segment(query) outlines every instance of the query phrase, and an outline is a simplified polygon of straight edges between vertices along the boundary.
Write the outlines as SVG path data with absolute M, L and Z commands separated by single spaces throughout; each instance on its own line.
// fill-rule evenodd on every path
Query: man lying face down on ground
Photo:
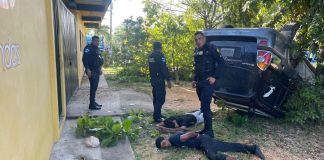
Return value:
M 172 116 L 166 119 L 157 125 L 157 129 L 162 132 L 174 132 L 184 130 L 186 130 L 186 128 L 191 126 L 195 124 L 198 124 L 204 122 L 203 114 L 199 109 L 198 111 L 190 113 L 187 113 L 183 115 L 176 116 Z
M 193 132 L 189 132 L 185 133 L 181 132 L 178 132 L 174 134 L 167 138 L 162 137 L 158 137 L 156 140 L 156 147 L 159 148 L 165 148 L 173 146 L 176 147 L 184 147 L 195 148 L 199 150 L 202 150 L 205 154 L 210 160 L 233 160 L 237 159 L 226 155 L 219 152 L 239 152 L 244 153 L 253 154 L 257 156 L 262 160 L 266 160 L 260 149 L 257 145 L 249 145 L 237 143 L 233 143 L 223 142 L 212 138 L 207 135 L 202 134 L 201 136 L 200 134 Z

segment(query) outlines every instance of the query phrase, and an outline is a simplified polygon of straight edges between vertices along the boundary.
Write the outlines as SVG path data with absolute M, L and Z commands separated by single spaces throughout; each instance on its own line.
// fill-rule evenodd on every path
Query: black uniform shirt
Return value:
M 82 60 L 84 65 L 85 69 L 95 70 L 99 70 L 103 64 L 103 58 L 100 56 L 98 47 L 95 46 L 91 44 L 89 44 L 84 48 L 84 52 Z
M 224 61 L 219 52 L 218 53 L 216 47 L 210 44 L 206 43 L 202 48 L 197 48 L 195 49 L 194 58 L 194 65 L 195 69 L 194 74 L 195 72 L 194 79 L 196 81 L 201 81 L 205 80 L 209 77 L 213 77 L 217 79 L 221 77 L 221 75 L 220 68 L 224 65 Z
M 170 79 L 169 72 L 166 63 L 166 59 L 162 52 L 154 51 L 156 52 L 151 53 L 148 60 L 149 64 L 149 68 L 150 74 L 151 79 L 165 79 L 169 81 Z

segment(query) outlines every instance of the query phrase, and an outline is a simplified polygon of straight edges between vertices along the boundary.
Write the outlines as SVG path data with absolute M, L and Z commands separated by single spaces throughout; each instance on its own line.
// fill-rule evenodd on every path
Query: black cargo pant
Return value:
M 212 113 L 210 108 L 210 104 L 212 99 L 212 95 L 215 87 L 215 85 L 211 85 L 207 80 L 197 81 L 197 86 L 196 91 L 201 104 L 201 111 L 203 112 L 204 122 L 204 131 L 212 131 Z
M 151 78 L 151 82 L 153 98 L 153 104 L 154 108 L 153 117 L 154 121 L 158 121 L 162 118 L 161 111 L 162 107 L 165 102 L 166 91 L 165 87 L 165 83 L 164 79 L 155 78 Z
M 95 104 L 96 100 L 95 102 L 96 92 L 98 87 L 100 74 L 100 70 L 91 70 L 91 77 L 89 78 L 90 84 L 90 102 L 89 107 L 93 107 L 97 104 Z
M 226 155 L 219 152 L 234 152 L 249 153 L 254 154 L 255 152 L 255 145 L 248 145 L 237 143 L 230 143 L 217 140 L 205 135 L 201 135 L 201 144 L 202 149 L 207 157 L 211 160 L 226 160 Z

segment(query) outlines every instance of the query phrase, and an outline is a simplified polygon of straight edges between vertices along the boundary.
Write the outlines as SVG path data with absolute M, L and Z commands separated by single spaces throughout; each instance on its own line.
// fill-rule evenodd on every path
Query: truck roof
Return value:
M 225 36 L 242 36 L 255 37 L 270 38 L 275 36 L 279 33 L 275 30 L 270 28 L 221 28 L 219 29 L 215 29 L 205 30 L 204 32 L 205 36 L 212 36 L 216 35 Z
M 274 29 L 270 28 L 218 28 L 220 29 L 215 29 L 205 30 L 204 33 L 206 37 L 219 36 L 233 36 L 250 37 L 254 37 L 258 39 L 258 40 L 263 39 L 269 40 L 268 41 L 270 46 L 283 54 L 284 51 L 287 46 L 288 42 L 284 35 Z

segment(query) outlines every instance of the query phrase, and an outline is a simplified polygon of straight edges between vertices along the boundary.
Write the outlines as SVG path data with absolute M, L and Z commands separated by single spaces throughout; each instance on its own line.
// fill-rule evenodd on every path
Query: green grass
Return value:
M 133 72 L 127 70 L 123 70 L 123 67 L 107 67 L 109 68 L 104 68 L 103 71 L 106 76 L 106 79 L 109 81 L 116 81 L 120 83 L 126 83 L 143 82 L 149 82 L 149 81 L 148 77 L 135 75 L 134 74 Z
M 154 143 L 156 138 L 161 135 L 155 131 L 155 125 L 152 120 L 151 115 L 145 115 L 140 123 L 135 124 L 142 127 L 140 137 L 137 142 L 132 142 L 132 146 L 134 150 L 137 160 L 146 159 L 150 159 L 147 157 L 153 156 L 153 154 L 158 154 L 161 156 L 160 159 L 169 160 L 179 160 L 194 157 L 196 157 L 203 160 L 207 159 L 201 151 L 193 149 L 187 148 L 177 148 L 159 149 L 157 150 Z M 230 142 L 237 142 L 238 140 L 246 138 L 245 135 L 252 134 L 258 134 L 262 131 L 261 129 L 255 130 L 250 130 L 251 127 L 256 127 L 252 124 L 245 123 L 240 127 L 236 127 L 231 122 L 227 120 L 227 111 L 222 111 L 213 114 L 213 126 L 215 135 L 217 139 L 219 139 Z M 175 112 L 171 110 L 164 110 L 164 114 L 168 117 L 171 116 L 184 114 L 184 112 Z M 229 154 L 230 155 L 238 157 L 241 159 L 251 159 L 251 155 L 248 155 L 236 153 Z M 203 124 L 199 124 L 190 128 L 192 130 L 197 131 L 203 128 Z M 161 136 L 169 136 L 165 134 Z
M 283 133 L 289 135 L 294 128 L 297 127 L 281 119 L 271 119 L 260 117 L 246 118 L 240 126 L 239 126 L 229 119 L 234 112 L 235 111 L 226 109 L 224 110 L 219 110 L 213 113 L 213 127 L 216 139 L 222 140 L 228 142 L 235 142 L 253 144 L 257 144 L 264 147 L 269 143 L 269 140 L 274 141 L 277 143 L 282 143 L 280 137 Z M 142 120 L 141 124 L 136 124 L 142 127 L 141 133 L 142 132 L 138 142 L 132 142 L 133 148 L 136 154 L 136 159 L 150 159 L 154 154 L 160 156 L 159 159 L 168 160 L 179 160 L 188 158 L 189 159 L 195 156 L 195 159 L 207 159 L 202 152 L 194 149 L 184 148 L 177 148 L 161 149 L 157 150 L 154 143 L 156 137 L 160 136 L 160 134 L 156 132 L 153 121 L 150 115 L 145 115 Z M 250 155 L 239 153 L 224 153 L 231 156 L 238 157 L 239 159 L 248 160 L 252 159 L 254 155 Z M 184 112 L 177 112 L 170 110 L 163 110 L 164 114 L 168 117 L 171 116 L 184 114 Z M 197 131 L 203 128 L 203 124 L 202 124 L 191 127 L 190 130 Z M 305 132 L 311 132 L 314 130 L 305 128 Z M 245 115 L 241 116 L 245 118 Z M 162 136 L 168 136 L 167 134 Z
M 279 156 L 283 152 L 289 155 L 297 155 L 304 159 L 303 151 L 313 148 L 312 144 L 319 139 L 324 131 L 324 126 L 311 124 L 304 126 L 289 123 L 283 119 L 272 119 L 254 116 L 256 117 L 249 118 L 245 115 L 238 114 L 232 110 L 225 108 L 213 113 L 213 126 L 215 138 L 221 140 L 228 142 L 235 142 L 252 144 L 256 144 L 260 145 L 263 151 L 267 151 L 269 155 L 275 154 Z M 131 142 L 137 160 L 158 159 L 169 160 L 192 159 L 207 159 L 202 152 L 194 149 L 177 148 L 173 148 L 162 150 L 157 150 L 155 146 L 155 138 L 160 135 L 155 129 L 155 125 L 153 122 L 152 115 L 145 114 L 140 122 L 140 123 L 135 124 L 142 128 L 141 131 L 140 137 L 137 142 Z M 131 88 L 137 91 L 151 94 L 151 88 L 150 83 L 144 82 L 128 82 L 114 81 L 107 78 L 109 86 L 113 86 L 117 88 Z M 243 160 L 250 160 L 254 156 L 238 153 L 225 153 Z M 184 114 L 184 112 L 164 109 L 162 111 L 165 116 L 169 117 L 175 115 L 179 115 Z M 197 131 L 203 128 L 203 124 L 191 127 L 190 130 Z M 310 155 L 314 157 L 320 156 L 318 152 L 311 151 Z M 316 150 L 322 150 L 324 147 L 317 147 Z M 312 139 L 309 142 L 308 139 Z

